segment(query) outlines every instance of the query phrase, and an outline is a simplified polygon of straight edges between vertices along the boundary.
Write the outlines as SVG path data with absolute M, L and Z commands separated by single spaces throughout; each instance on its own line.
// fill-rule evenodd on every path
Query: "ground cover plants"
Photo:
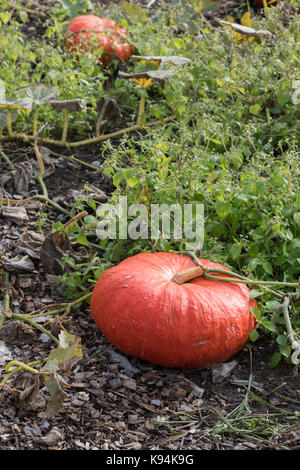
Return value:
M 292 448 L 299 432 L 299 358 L 300 198 L 299 157 L 300 153 L 299 0 L 279 3 L 261 8 L 249 2 L 231 2 L 224 11 L 218 2 L 196 2 L 189 0 L 156 1 L 147 9 L 147 2 L 109 2 L 104 6 L 88 1 L 19 2 L 0 1 L 0 193 L 1 343 L 3 354 L 0 379 L 1 407 L 14 399 L 28 421 L 54 423 L 58 428 L 53 444 L 45 438 L 46 427 L 33 439 L 22 440 L 21 447 L 69 447 L 59 431 L 64 415 L 77 417 L 75 392 L 69 386 L 91 375 L 93 384 L 82 388 L 80 397 L 90 420 L 102 405 L 108 425 L 92 430 L 88 441 L 84 441 L 84 428 L 76 441 L 100 448 L 232 448 L 236 446 L 259 448 Z M 224 265 L 247 283 L 258 306 L 252 311 L 258 321 L 246 349 L 239 354 L 245 364 L 240 376 L 208 383 L 213 369 L 198 372 L 198 379 L 190 372 L 169 370 L 133 361 L 143 378 L 129 372 L 118 375 L 119 356 L 98 357 L 93 343 L 100 334 L 90 317 L 89 305 L 92 289 L 104 271 L 134 254 L 158 252 L 185 253 L 186 240 L 175 236 L 173 224 L 170 237 L 127 238 L 99 239 L 96 228 L 101 220 L 100 211 L 104 204 L 116 205 L 125 196 L 128 206 L 139 203 L 150 210 L 151 205 L 172 204 L 176 206 L 204 204 L 204 240 L 200 251 L 191 253 Z M 104 68 L 99 59 L 101 48 L 69 52 L 63 39 L 70 20 L 83 13 L 110 18 L 127 31 L 133 54 L 126 64 L 116 57 Z M 117 429 L 116 424 L 130 409 L 127 391 L 133 390 L 142 412 L 129 411 L 132 421 Z M 27 333 L 38 346 L 24 355 L 19 347 Z M 167 376 L 179 381 L 176 398 L 167 395 Z M 268 388 L 255 381 L 265 373 L 278 380 Z M 285 377 L 290 377 L 291 394 L 278 395 L 273 391 L 284 389 Z M 2 434 L 7 435 L 4 448 L 16 447 L 13 434 L 5 433 L 5 423 Z M 223 393 L 231 387 L 240 391 L 228 404 Z M 111 351 L 111 345 L 101 337 L 101 351 Z M 255 363 L 255 354 L 261 354 L 264 372 L 260 371 L 260 362 Z M 64 431 L 72 437 L 72 445 L 78 447 L 70 426 Z M 43 404 L 35 411 L 32 403 L 39 397 Z M 101 387 L 112 393 L 107 404 Z M 130 214 L 127 224 L 136 224 L 136 214 Z M 145 437 L 134 434 L 136 422 Z M 107 376 L 95 368 L 95 357 Z M 116 407 L 116 397 L 122 398 L 122 410 Z M 220 397 L 216 403 L 209 393 L 210 389 Z M 120 380 L 120 388 L 112 386 L 111 381 Z M 41 343 L 36 331 L 48 339 Z M 84 358 L 91 358 L 90 370 Z M 109 403 L 116 414 L 110 415 Z

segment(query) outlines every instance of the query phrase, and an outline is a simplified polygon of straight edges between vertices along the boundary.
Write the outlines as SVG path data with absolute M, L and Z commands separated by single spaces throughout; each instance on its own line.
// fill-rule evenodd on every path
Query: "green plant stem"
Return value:
M 34 149 L 35 153 L 38 163 L 40 171 L 40 176 L 42 179 L 45 174 L 45 168 L 43 160 L 39 150 L 37 141 L 38 139 L 37 134 L 35 137 L 34 145 Z
M 0 197 L 0 201 L 2 204 L 17 205 L 24 204 L 31 201 L 35 199 L 38 199 L 50 205 L 62 213 L 70 217 L 71 217 L 71 213 L 47 197 L 43 195 L 34 195 L 33 197 L 27 198 L 23 200 L 13 200 Z
M 44 17 L 48 17 L 47 16 L 44 12 L 32 10 L 32 9 L 10 2 L 9 1 L 9 6 L 14 9 L 24 11 L 31 15 L 40 16 L 46 18 Z
M 105 134 L 100 136 L 73 142 L 67 142 L 66 141 L 64 145 L 61 140 L 59 141 L 51 139 L 43 138 L 43 143 L 52 145 L 61 146 L 65 146 L 69 148 L 74 148 L 78 147 L 92 144 L 100 142 L 114 138 L 119 136 L 123 134 L 129 133 L 134 131 L 144 129 L 168 122 L 172 120 L 175 116 L 168 116 L 162 120 L 154 121 L 140 128 L 137 124 L 121 130 L 113 132 L 109 134 Z M 0 142 L 18 139 L 22 139 L 26 141 L 34 140 L 34 136 L 23 134 L 25 133 L 17 133 L 10 136 L 5 136 L 0 138 Z
M 62 307 L 59 308 L 48 312 L 43 312 L 42 315 L 45 316 L 50 316 L 59 314 L 64 312 L 64 316 L 68 316 L 66 315 L 70 313 L 71 308 L 75 305 L 84 301 L 90 298 L 93 292 L 89 292 L 71 302 L 63 303 L 62 302 Z M 41 313 L 37 313 L 33 314 L 25 314 L 26 319 L 31 319 L 37 317 L 41 315 Z
M 69 156 L 65 156 L 63 157 L 68 158 L 73 161 L 90 169 L 97 171 L 99 171 L 99 168 L 89 163 L 85 162 L 78 158 L 73 156 L 67 157 Z
M 69 111 L 66 107 L 65 111 L 65 115 L 64 124 L 62 135 L 61 141 L 62 145 L 66 145 L 67 133 L 68 133 L 69 117 Z
M 227 282 L 240 283 L 244 283 L 257 286 L 268 286 L 287 287 L 291 287 L 300 288 L 300 287 L 299 283 L 290 283 L 275 281 L 258 281 L 247 279 L 246 280 L 240 279 L 225 278 L 211 275 L 210 276 L 209 272 L 219 272 L 222 270 L 217 270 L 213 268 L 208 268 L 204 273 L 204 275 L 207 279 L 220 281 Z M 223 271 L 223 274 L 234 275 L 233 273 L 225 271 Z
M 0 327 L 3 326 L 4 323 L 6 319 L 8 311 L 10 310 L 10 296 L 8 291 L 9 281 L 9 272 L 8 274 L 5 270 L 3 273 L 3 283 L 4 287 L 3 292 L 4 290 L 3 299 L 3 309 L 2 316 L 0 316 Z
M 0 154 L 6 162 L 8 165 L 10 169 L 11 170 L 15 170 L 15 167 L 14 166 L 7 155 L 4 153 L 2 149 L 0 149 Z
M 31 319 L 23 315 L 13 313 L 11 318 L 15 318 L 28 323 L 30 324 L 39 330 L 43 333 L 47 335 L 57 344 L 59 344 L 59 340 L 49 331 L 39 324 L 35 322 Z
M 138 114 L 137 121 L 137 125 L 139 128 L 143 127 L 142 120 L 145 108 L 145 95 L 143 94 L 142 93 L 140 101 Z
M 22 362 L 14 360 L 8 363 L 5 368 L 5 372 L 9 373 L 12 372 L 11 369 L 14 366 L 19 366 L 17 369 L 20 370 L 24 369 L 30 372 L 38 374 L 41 373 L 36 369 L 34 369 L 31 365 L 22 363 Z M 12 371 L 16 373 L 16 368 Z
M 8 133 L 10 137 L 14 137 L 14 134 L 12 129 L 11 112 L 12 111 L 8 110 L 7 119 L 7 125 Z
M 21 362 L 22 366 L 18 367 L 7 373 L 3 379 L 0 383 L 0 390 L 1 390 L 3 386 L 9 379 L 13 374 L 22 371 L 24 368 L 24 364 L 22 363 Z M 26 366 L 30 368 L 31 368 L 37 365 L 42 364 L 42 361 L 33 361 L 35 362 L 28 363 Z M 15 361 L 14 361 L 15 363 L 17 362 Z
M 278 293 L 268 288 L 269 285 L 274 285 L 280 287 L 291 287 L 300 288 L 300 283 L 290 283 L 271 281 L 258 281 L 252 280 L 246 277 L 234 272 L 216 268 L 211 268 L 204 266 L 201 262 L 193 252 L 184 252 L 183 254 L 190 256 L 194 261 L 198 265 L 202 267 L 204 271 L 204 276 L 208 279 L 213 280 L 217 280 L 227 282 L 242 283 L 255 285 L 260 286 L 267 289 L 275 295 L 276 297 L 280 298 L 283 296 Z M 214 276 L 208 273 L 218 273 L 238 278 L 234 280 L 231 278 L 225 278 Z
M 103 121 L 104 116 L 106 112 L 107 105 L 105 102 L 101 110 L 101 111 L 97 120 L 96 127 L 96 137 L 99 137 L 100 135 L 100 131 L 101 125 Z
M 46 202 L 47 203 L 57 210 L 64 214 L 68 216 L 71 216 L 70 212 L 65 209 L 58 204 L 53 201 L 47 197 L 43 195 L 37 195 L 36 197 L 42 201 Z
M 41 175 L 36 178 L 38 181 L 41 187 L 43 194 L 44 197 L 48 200 L 49 200 L 48 193 L 45 183 L 42 176 Z

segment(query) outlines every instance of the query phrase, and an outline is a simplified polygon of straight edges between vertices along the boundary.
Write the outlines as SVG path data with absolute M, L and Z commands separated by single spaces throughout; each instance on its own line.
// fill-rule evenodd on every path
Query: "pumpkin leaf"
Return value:
M 29 110 L 31 110 L 32 106 L 32 99 L 30 98 L 23 98 L 7 97 L 1 102 L 0 103 L 0 110 L 5 109 L 9 111 L 20 110 L 24 109 Z
M 0 109 L 0 129 L 1 129 L 7 126 L 8 112 L 8 110 L 6 109 Z M 12 111 L 11 112 L 11 122 L 13 122 L 17 119 L 18 115 L 18 110 L 14 110 Z
M 53 87 L 48 86 L 44 85 L 32 85 L 27 91 L 27 95 L 31 98 L 33 103 L 37 105 L 39 105 L 44 103 L 52 99 L 57 95 L 58 91 L 58 90 Z

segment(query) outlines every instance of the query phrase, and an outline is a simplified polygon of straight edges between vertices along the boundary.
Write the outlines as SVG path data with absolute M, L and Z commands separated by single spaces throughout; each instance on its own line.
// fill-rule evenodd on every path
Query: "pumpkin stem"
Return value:
M 203 275 L 204 271 L 204 270 L 201 266 L 197 266 L 179 272 L 175 274 L 171 280 L 172 281 L 178 284 L 182 284 L 190 280 Z

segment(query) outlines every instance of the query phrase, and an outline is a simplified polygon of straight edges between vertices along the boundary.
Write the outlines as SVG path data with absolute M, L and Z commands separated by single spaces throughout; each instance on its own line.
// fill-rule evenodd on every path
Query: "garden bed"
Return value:
M 0 392 L 0 450 L 145 450 L 287 450 L 300 449 L 299 405 L 300 401 L 300 378 L 297 365 L 292 364 L 289 355 L 282 349 L 279 364 L 271 368 L 279 346 L 276 335 L 267 330 L 270 311 L 264 312 L 261 332 L 257 340 L 249 344 L 228 362 L 232 367 L 228 374 L 218 375 L 219 366 L 195 370 L 163 368 L 122 354 L 109 343 L 92 320 L 88 302 L 83 302 L 71 309 L 68 315 L 44 319 L 45 312 L 66 301 L 61 284 L 57 284 L 57 273 L 49 272 L 39 258 L 28 254 L 34 268 L 19 272 L 11 271 L 8 287 L 0 283 L 3 295 L 9 293 L 11 311 L 18 315 L 40 312 L 40 323 L 56 337 L 61 329 L 81 339 L 83 357 L 62 377 L 66 396 L 61 410 L 51 416 L 47 407 L 49 396 L 45 383 L 29 370 L 24 369 L 10 378 Z M 66 224 L 75 213 L 73 209 L 86 210 L 92 215 L 92 204 L 81 207 L 79 201 L 86 201 L 88 196 L 92 199 L 106 201 L 114 194 L 115 189 L 125 187 L 111 176 L 110 169 L 122 164 L 138 173 L 149 156 L 139 162 L 138 157 L 153 140 L 157 152 L 161 151 L 159 131 L 145 127 L 123 136 L 73 149 L 63 146 L 42 143 L 50 152 L 44 158 L 46 173 L 44 180 L 49 198 L 66 212 L 58 210 L 52 205 L 33 199 L 26 204 L 23 213 L 0 213 L 0 251 L 8 260 L 28 253 L 24 248 L 24 237 L 33 232 L 38 234 L 37 251 L 54 224 Z M 0 145 L 8 160 L 0 159 L 2 198 L 20 199 L 41 193 L 41 188 L 34 175 L 38 174 L 35 152 L 31 142 L 9 139 Z M 4 366 L 11 360 L 27 364 L 46 359 L 55 346 L 48 335 L 14 317 L 7 320 L 0 330 L 1 381 L 4 377 Z M 299 182 L 299 142 L 294 139 L 294 147 L 288 148 L 287 141 L 278 139 L 270 153 L 275 163 L 282 162 L 283 176 L 278 172 L 276 180 L 270 173 L 272 165 L 264 160 L 273 143 L 271 138 L 256 149 L 257 178 L 265 178 L 271 192 L 277 184 L 286 197 L 285 206 L 295 203 Z M 29 4 L 26 20 L 20 29 L 27 43 L 34 48 L 48 30 L 47 47 L 54 47 L 55 33 L 50 31 L 49 12 L 58 2 L 44 1 Z M 195 111 L 187 124 L 181 114 L 170 125 L 163 123 L 167 136 L 179 146 L 175 153 L 176 168 L 168 171 L 174 175 L 184 166 L 184 138 L 178 122 L 183 122 L 189 132 L 202 121 Z M 247 9 L 246 2 L 228 1 L 212 12 L 204 12 L 205 20 L 215 28 L 221 28 L 215 18 L 233 16 L 238 22 Z M 278 237 L 263 252 L 266 270 L 254 273 L 268 277 L 284 276 L 271 251 L 281 244 L 289 255 L 289 240 L 282 241 L 277 227 Z M 225 259 L 230 222 L 225 232 L 220 233 L 220 243 L 215 252 L 213 242 L 207 248 L 207 256 L 214 256 L 220 261 L 234 262 L 235 258 Z M 178 23 L 173 25 L 174 40 L 178 39 L 177 54 L 185 56 L 184 35 L 194 34 L 193 17 L 183 31 Z M 142 7 L 150 23 L 156 15 L 166 14 L 166 2 L 158 0 L 147 9 L 148 1 L 132 2 Z M 132 103 L 138 104 L 138 95 L 126 100 L 120 91 L 123 117 L 130 126 L 135 118 L 135 109 Z M 244 146 L 243 163 L 239 166 L 238 157 L 233 163 L 233 171 L 242 172 L 251 165 L 252 134 Z M 78 137 L 77 131 L 82 130 L 83 122 L 78 117 L 78 124 L 70 127 L 69 142 L 92 137 L 92 124 Z M 209 158 L 222 158 L 221 143 L 215 138 L 203 147 Z M 103 257 L 105 268 L 117 263 L 124 255 L 118 246 L 110 258 L 106 258 L 102 246 L 95 256 Z M 235 92 L 226 89 L 220 74 L 215 111 L 219 113 L 219 103 L 226 105 L 226 96 Z M 207 192 L 211 190 L 220 167 L 212 167 L 206 177 Z M 298 279 L 299 270 L 289 261 L 284 280 Z M 278 17 L 282 22 L 278 30 L 283 35 L 291 20 L 282 10 Z M 119 130 L 123 120 L 105 123 L 105 134 Z M 279 221 L 299 241 L 296 224 L 292 229 L 287 216 Z M 54 122 L 51 114 L 51 130 L 57 140 L 60 136 L 62 121 Z M 68 284 L 69 302 L 78 295 L 78 286 Z M 148 93 L 154 108 L 161 95 L 159 89 Z M 9 182 L 3 178 L 10 174 L 8 161 L 18 170 Z M 282 110 L 272 97 L 266 108 Z M 264 17 L 261 8 L 252 7 L 252 16 Z M 291 17 L 296 16 L 299 5 L 288 6 Z M 114 8 L 106 2 L 100 2 L 117 15 L 118 1 Z M 191 189 L 193 176 L 201 171 L 194 168 L 191 163 Z M 128 249 L 131 255 L 141 248 L 130 245 Z M 246 80 L 238 92 L 244 96 L 247 85 Z M 299 331 L 298 309 L 293 326 Z M 80 247 L 76 255 L 85 257 L 85 248 Z M 167 159 L 173 148 L 171 144 L 164 152 Z M 170 116 L 169 108 L 162 111 L 163 118 Z M 280 79 L 280 67 L 271 74 Z M 256 209 L 265 213 L 269 208 L 265 205 Z M 288 100 L 281 106 L 289 106 L 288 99 L 282 95 L 279 100 Z M 122 157 L 115 157 L 114 150 L 118 148 Z M 19 9 L 12 13 L 19 22 Z M 95 86 L 97 78 L 95 74 L 90 86 Z M 260 111 L 252 108 L 254 119 Z M 251 126 L 242 132 L 251 134 Z M 280 196 L 269 204 L 279 203 Z M 262 124 L 265 120 L 265 114 L 259 118 Z M 129 190 L 136 186 L 129 181 Z M 237 85 L 233 77 L 232 90 Z M 161 168 L 166 161 L 162 155 Z M 257 253 L 248 257 L 260 258 Z M 131 196 L 134 202 L 138 192 Z M 207 94 L 213 93 L 208 85 Z M 174 101 L 179 101 L 174 91 Z M 229 53 L 226 60 L 233 60 Z M 240 238 L 247 238 L 244 231 Z M 248 104 L 255 105 L 254 98 Z M 291 28 L 291 37 L 296 32 Z

